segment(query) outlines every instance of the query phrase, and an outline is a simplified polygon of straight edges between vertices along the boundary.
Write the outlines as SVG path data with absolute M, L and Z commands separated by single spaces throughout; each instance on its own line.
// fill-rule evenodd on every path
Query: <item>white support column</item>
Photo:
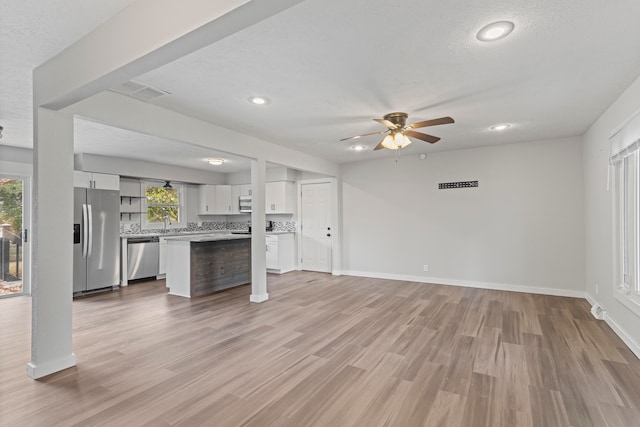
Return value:
M 266 268 L 266 238 L 265 231 L 266 223 L 265 200 L 265 187 L 266 165 L 264 158 L 260 158 L 251 162 L 252 194 L 252 206 L 251 223 L 252 231 L 251 242 L 252 264 L 252 293 L 249 301 L 258 303 L 268 300 Z
M 77 361 L 72 351 L 72 331 L 73 253 L 71 236 L 73 227 L 73 120 L 71 116 L 41 108 L 34 108 L 34 168 L 32 218 L 32 268 L 31 272 L 32 298 L 32 334 L 31 361 L 27 366 L 27 374 L 34 379 L 74 366 Z

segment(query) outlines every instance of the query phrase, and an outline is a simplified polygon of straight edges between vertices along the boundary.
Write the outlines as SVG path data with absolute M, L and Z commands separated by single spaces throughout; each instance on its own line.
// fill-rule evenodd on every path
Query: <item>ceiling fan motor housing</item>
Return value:
M 403 112 L 395 112 L 387 114 L 382 118 L 391 122 L 396 125 L 396 126 L 401 128 L 405 126 L 407 118 L 408 118 L 408 114 Z

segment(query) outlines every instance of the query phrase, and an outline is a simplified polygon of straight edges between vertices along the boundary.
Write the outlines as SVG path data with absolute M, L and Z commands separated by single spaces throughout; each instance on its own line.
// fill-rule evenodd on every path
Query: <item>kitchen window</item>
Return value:
M 615 196 L 615 211 L 616 247 L 615 256 L 616 274 L 614 294 L 617 299 L 640 316 L 640 282 L 639 278 L 640 268 L 640 115 L 634 118 L 611 138 L 611 154 L 610 158 L 614 174 Z
M 145 229 L 158 229 L 179 228 L 186 227 L 186 223 L 184 210 L 185 202 L 185 190 L 183 186 L 179 184 L 172 184 L 170 188 L 166 188 L 163 183 L 153 182 L 143 182 L 144 193 L 143 204 L 143 209 L 144 213 L 141 226 Z

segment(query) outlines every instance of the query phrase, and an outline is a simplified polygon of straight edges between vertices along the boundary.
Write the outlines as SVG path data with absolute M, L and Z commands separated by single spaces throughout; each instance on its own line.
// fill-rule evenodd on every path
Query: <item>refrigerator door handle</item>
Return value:
M 88 234 L 89 238 L 88 242 L 88 246 L 87 257 L 91 257 L 92 252 L 93 240 L 93 224 L 92 205 L 90 204 L 87 205 L 88 209 L 88 217 L 89 221 Z
M 88 243 L 88 218 L 87 205 L 83 203 L 82 208 L 83 222 L 82 226 L 83 230 L 83 240 L 82 257 L 85 258 L 87 257 Z

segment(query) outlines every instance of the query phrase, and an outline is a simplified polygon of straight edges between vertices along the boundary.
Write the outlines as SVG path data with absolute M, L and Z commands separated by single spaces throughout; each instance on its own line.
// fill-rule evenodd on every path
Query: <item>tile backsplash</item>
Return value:
M 200 226 L 194 222 L 188 222 L 186 228 L 171 228 L 169 232 L 174 233 L 202 232 L 226 230 L 247 230 L 249 223 L 246 221 L 219 221 L 215 222 L 202 222 Z M 164 233 L 164 228 L 142 230 L 139 223 L 120 223 L 120 235 L 130 235 L 154 233 Z M 295 232 L 296 226 L 295 221 L 273 221 L 273 231 L 290 231 Z
M 280 231 L 295 232 L 296 230 L 296 225 L 295 221 L 273 221 L 273 231 Z

